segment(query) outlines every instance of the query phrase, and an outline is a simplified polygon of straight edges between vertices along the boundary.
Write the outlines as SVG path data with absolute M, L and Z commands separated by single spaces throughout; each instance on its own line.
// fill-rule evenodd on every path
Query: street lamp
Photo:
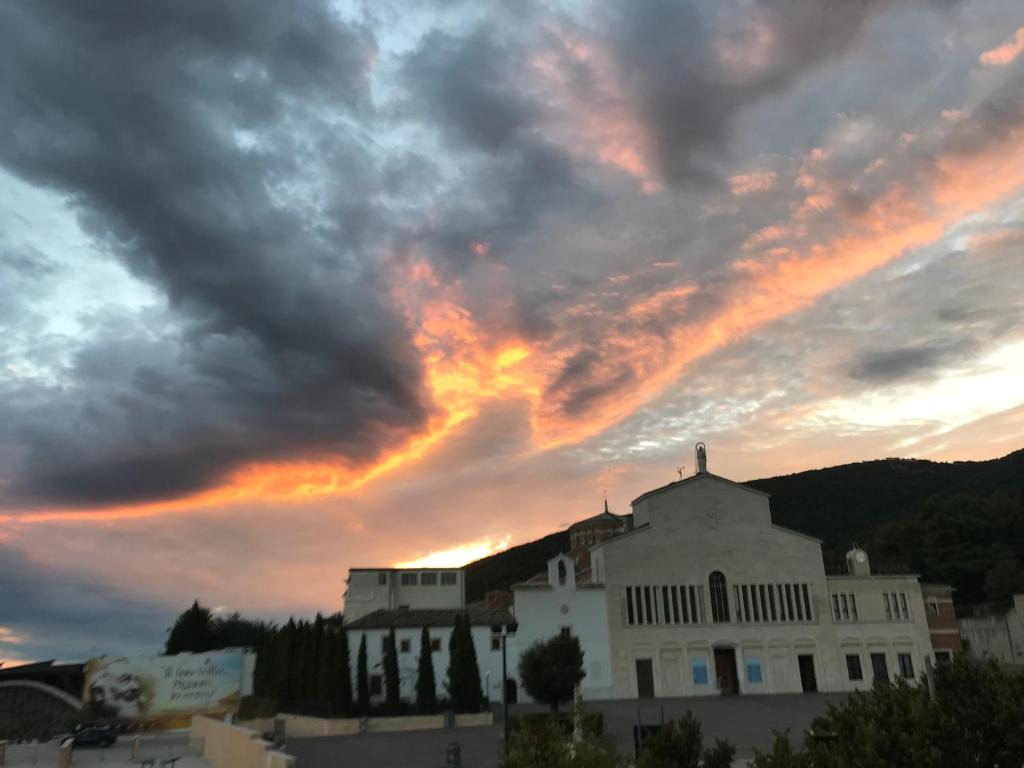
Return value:
M 514 619 L 506 624 L 498 624 L 491 627 L 492 633 L 500 636 L 501 640 L 502 666 L 502 678 L 501 682 L 503 715 L 504 751 L 507 758 L 509 747 L 508 689 L 507 682 L 507 638 L 509 634 L 515 634 L 518 628 L 518 623 Z

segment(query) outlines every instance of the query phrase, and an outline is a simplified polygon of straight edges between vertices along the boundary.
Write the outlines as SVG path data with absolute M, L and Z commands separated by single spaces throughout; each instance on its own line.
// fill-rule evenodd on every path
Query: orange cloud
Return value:
M 1013 62 L 1024 50 L 1024 27 L 1020 27 L 1016 32 L 1013 39 L 1001 45 L 982 53 L 979 57 L 979 61 L 982 65 L 989 66 L 1005 66 Z

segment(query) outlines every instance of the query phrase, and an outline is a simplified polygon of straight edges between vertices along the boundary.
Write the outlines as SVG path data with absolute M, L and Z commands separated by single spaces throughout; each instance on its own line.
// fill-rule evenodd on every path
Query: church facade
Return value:
M 918 679 L 934 658 L 920 585 L 915 575 L 872 575 L 866 553 L 856 548 L 849 553 L 846 574 L 826 575 L 820 540 L 773 524 L 767 494 L 707 472 L 703 445 L 698 448 L 698 474 L 645 493 L 632 502 L 632 529 L 594 543 L 573 587 L 585 585 L 589 600 L 602 596 L 605 609 L 595 614 L 607 623 L 607 651 L 599 655 L 608 666 L 607 679 L 592 687 L 591 697 L 634 698 L 853 690 L 869 688 L 876 680 Z M 521 628 L 529 626 L 532 635 L 547 636 L 566 631 L 569 615 L 565 586 L 545 591 L 528 582 L 514 587 L 516 616 Z

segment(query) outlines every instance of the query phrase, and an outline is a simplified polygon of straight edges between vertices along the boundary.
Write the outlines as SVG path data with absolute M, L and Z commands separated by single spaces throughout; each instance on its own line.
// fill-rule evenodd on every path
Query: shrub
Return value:
M 645 739 L 636 763 L 636 768 L 698 768 L 702 754 L 702 731 L 700 723 L 689 710 L 679 721 L 671 721 L 665 724 L 654 734 Z
M 591 737 L 575 743 L 565 735 L 560 718 L 543 718 L 520 719 L 519 727 L 510 733 L 508 754 L 500 763 L 503 768 L 618 768 L 623 764 L 610 744 L 599 738 Z

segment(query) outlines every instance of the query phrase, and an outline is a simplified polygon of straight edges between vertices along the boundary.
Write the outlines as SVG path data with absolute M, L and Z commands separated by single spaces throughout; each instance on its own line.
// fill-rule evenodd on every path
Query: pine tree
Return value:
M 436 695 L 436 687 L 429 633 L 427 628 L 423 627 L 421 633 L 420 652 L 418 662 L 418 669 L 416 687 L 416 702 L 417 708 L 421 713 L 428 714 L 434 712 L 437 706 Z
M 274 695 L 280 705 L 292 700 L 293 694 L 293 672 L 292 668 L 293 648 L 296 638 L 296 625 L 294 619 L 290 618 L 288 622 L 278 634 L 274 649 L 273 682 Z
M 335 670 L 337 662 L 336 656 L 338 648 L 335 636 L 337 630 L 325 625 L 323 629 L 323 636 L 320 642 L 320 650 L 317 668 L 316 687 L 316 700 L 321 703 L 329 704 L 334 702 L 333 688 L 336 680 Z
M 395 628 L 391 626 L 386 642 L 383 663 L 385 683 L 386 700 L 388 704 L 397 704 L 400 700 L 400 685 Z
M 342 626 L 338 633 L 335 661 L 335 671 L 334 702 L 343 710 L 351 706 L 352 698 L 350 656 L 347 631 Z
M 171 630 L 165 645 L 165 654 L 175 654 L 183 652 L 201 652 L 209 650 L 213 647 L 213 640 L 212 615 L 210 610 L 204 607 L 196 599 L 191 607 L 179 616 Z
M 370 698 L 367 663 L 366 640 L 365 632 L 361 637 L 360 643 L 357 654 L 357 700 L 361 708 L 368 707 Z

